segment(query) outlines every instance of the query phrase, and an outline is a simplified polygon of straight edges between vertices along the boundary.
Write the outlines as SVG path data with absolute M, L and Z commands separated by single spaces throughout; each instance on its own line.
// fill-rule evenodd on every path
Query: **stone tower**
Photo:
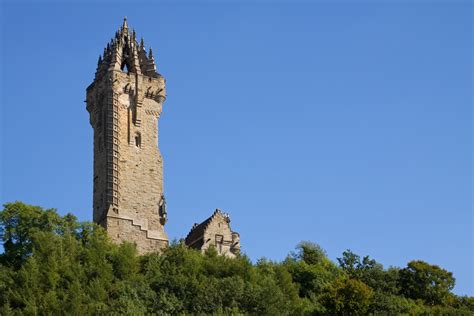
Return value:
M 168 238 L 164 230 L 166 219 L 166 204 L 163 193 L 163 160 L 158 147 L 158 122 L 165 99 L 165 80 L 157 71 L 151 47 L 147 55 L 143 40 L 137 42 L 135 30 L 130 30 L 125 19 L 123 25 L 107 45 L 99 59 L 94 81 L 87 89 L 87 109 L 90 114 L 90 123 L 94 130 L 94 158 L 93 221 L 105 227 L 113 242 L 129 241 L 136 243 L 139 254 L 159 250 L 167 246 Z

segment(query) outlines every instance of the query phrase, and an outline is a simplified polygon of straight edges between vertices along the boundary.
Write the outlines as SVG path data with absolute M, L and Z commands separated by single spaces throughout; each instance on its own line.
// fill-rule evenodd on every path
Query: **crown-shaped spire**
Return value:
M 104 51 L 102 58 L 98 60 L 98 69 L 97 67 L 96 77 L 101 77 L 105 72 L 115 70 L 123 70 L 126 68 L 130 73 L 143 74 L 152 77 L 157 77 L 161 76 L 156 71 L 156 67 L 152 51 L 147 55 L 145 48 L 145 44 L 143 39 L 138 43 L 135 30 L 129 29 L 127 18 L 124 17 L 123 25 L 118 30 L 115 35 L 107 45 Z

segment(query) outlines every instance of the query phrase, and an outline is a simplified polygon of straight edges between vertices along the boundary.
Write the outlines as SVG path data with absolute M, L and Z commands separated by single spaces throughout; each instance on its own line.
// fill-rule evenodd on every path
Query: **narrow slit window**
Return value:
M 138 132 L 135 136 L 135 146 L 140 148 L 141 146 L 141 134 L 139 133 Z

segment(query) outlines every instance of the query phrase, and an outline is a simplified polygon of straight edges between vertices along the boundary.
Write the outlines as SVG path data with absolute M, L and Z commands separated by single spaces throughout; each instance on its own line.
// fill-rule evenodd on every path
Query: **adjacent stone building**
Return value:
M 136 243 L 139 254 L 154 251 L 159 251 L 168 245 L 168 237 L 164 230 L 167 214 L 163 185 L 163 160 L 158 145 L 158 122 L 166 96 L 165 79 L 158 73 L 151 48 L 146 52 L 143 39 L 138 43 L 135 30 L 130 30 L 125 18 L 123 25 L 107 45 L 99 59 L 93 83 L 87 89 L 87 110 L 90 115 L 90 123 L 94 131 L 93 221 L 105 227 L 111 240 L 117 243 L 125 241 Z M 232 257 L 240 252 L 239 234 L 231 231 L 229 224 L 230 220 L 229 216 L 217 210 L 211 217 L 202 223 L 194 226 L 186 239 L 186 245 L 206 251 L 213 244 L 220 254 Z
M 236 232 L 232 231 L 230 227 L 230 216 L 226 213 L 221 212 L 218 208 L 211 217 L 199 224 L 195 223 L 185 239 L 185 244 L 190 247 L 201 250 L 204 253 L 209 247 L 214 246 L 218 253 L 233 258 L 240 252 L 240 235 Z
M 130 30 L 125 19 L 123 25 L 107 45 L 99 59 L 94 81 L 87 89 L 87 109 L 90 114 L 90 123 L 94 130 L 94 159 L 93 220 L 106 228 L 111 239 L 118 243 L 125 241 L 135 242 L 139 253 L 158 250 L 168 245 L 168 238 L 164 230 L 167 217 L 165 199 L 163 193 L 163 160 L 158 147 L 158 122 L 166 96 L 165 79 L 157 71 L 151 47 L 147 55 L 143 40 L 137 41 L 135 31 Z

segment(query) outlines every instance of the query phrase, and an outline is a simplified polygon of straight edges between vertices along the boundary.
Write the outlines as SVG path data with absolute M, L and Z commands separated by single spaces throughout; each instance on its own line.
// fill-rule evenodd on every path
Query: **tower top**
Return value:
M 147 54 L 143 39 L 138 43 L 135 30 L 130 30 L 128 24 L 127 18 L 124 17 L 123 25 L 116 31 L 115 35 L 106 46 L 103 53 L 99 58 L 98 64 L 95 76 L 96 81 L 109 71 L 117 70 L 126 71 L 130 73 L 140 74 L 155 78 L 162 76 L 157 72 L 154 58 L 152 54 Z

